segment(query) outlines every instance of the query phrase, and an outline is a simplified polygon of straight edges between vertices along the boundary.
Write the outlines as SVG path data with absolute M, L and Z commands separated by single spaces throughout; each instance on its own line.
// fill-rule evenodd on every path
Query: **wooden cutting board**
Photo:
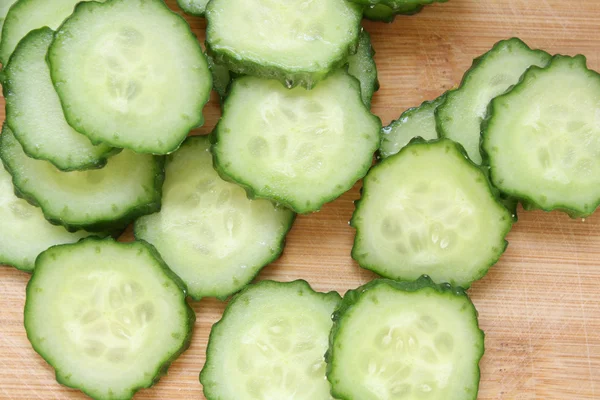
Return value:
M 510 245 L 501 260 L 482 281 L 476 283 L 469 292 L 480 313 L 480 323 L 486 334 L 486 353 L 481 363 L 482 371 L 480 399 L 550 399 L 571 400 L 600 399 L 600 214 L 584 220 L 573 220 L 560 213 L 526 212 L 520 210 L 518 222 L 509 236 Z M 374 97 L 373 111 L 387 124 L 404 110 L 430 99 L 457 85 L 473 58 L 488 50 L 498 40 L 518 35 L 530 45 L 555 53 L 587 55 L 590 67 L 600 71 L 600 0 L 453 0 L 427 8 L 420 15 L 399 18 L 392 24 L 365 22 L 364 26 L 372 35 L 382 89 Z M 350 256 L 354 232 L 348 225 L 353 209 L 353 201 L 359 197 L 358 186 L 316 214 L 297 218 L 282 259 L 265 269 L 259 278 L 286 281 L 303 278 L 320 291 L 338 290 L 341 294 L 374 278 L 372 274 L 360 269 Z M 25 289 L 29 275 L 7 267 L 0 267 L 0 399 L 84 399 L 82 393 L 62 387 L 55 382 L 53 371 L 32 349 L 25 336 L 22 317 Z M 139 392 L 135 399 L 204 399 L 198 375 L 203 365 L 207 339 L 212 324 L 219 319 L 226 304 L 211 298 L 193 304 L 197 317 L 192 346 L 171 367 L 168 374 L 154 388 Z M 207 124 L 195 133 L 209 133 L 219 117 L 218 101 L 214 95 L 205 113 Z M 186 17 L 200 41 L 204 41 L 205 22 L 200 18 Z M 131 232 L 123 240 L 131 240 Z M 174 0 L 169 3 L 176 10 Z

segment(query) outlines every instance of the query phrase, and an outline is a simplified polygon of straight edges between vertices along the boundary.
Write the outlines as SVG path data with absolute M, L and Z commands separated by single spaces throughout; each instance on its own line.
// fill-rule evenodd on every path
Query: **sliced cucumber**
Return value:
M 375 53 L 372 46 L 370 36 L 365 30 L 362 30 L 359 38 L 359 42 L 356 54 L 352 55 L 348 58 L 348 73 L 358 79 L 360 83 L 362 98 L 365 105 L 370 108 L 373 95 L 379 88 L 376 65 L 373 57 Z
M 86 0 L 20 0 L 10 8 L 3 25 L 2 32 L 2 39 L 0 43 L 0 61 L 5 66 L 8 62 L 10 57 L 17 45 L 23 37 L 27 35 L 30 31 L 44 27 L 48 27 L 54 30 L 58 28 L 67 17 L 72 14 L 75 6 L 79 3 Z M 95 0 L 102 2 L 106 0 Z
M 207 21 L 206 44 L 209 51 L 218 63 L 224 64 L 232 71 L 237 73 L 277 79 L 289 87 L 300 85 L 310 88 L 323 79 L 332 71 L 346 63 L 348 57 L 356 47 L 360 30 L 361 8 L 345 0 L 321 0 L 317 1 L 291 0 L 283 2 L 274 0 L 213 0 L 208 3 L 206 13 Z
M 446 282 L 466 288 L 474 281 L 484 276 L 489 268 L 494 265 L 506 248 L 505 238 L 512 226 L 512 215 L 494 196 L 488 180 L 482 170 L 469 161 L 460 146 L 450 140 L 443 139 L 431 142 L 414 141 L 395 155 L 384 160 L 373 168 L 365 178 L 361 200 L 357 203 L 351 224 L 357 231 L 352 255 L 362 267 L 389 278 L 406 281 L 414 280 L 425 274 L 440 283 Z
M 250 282 L 263 267 L 278 258 L 283 249 L 285 237 L 293 223 L 294 215 L 291 211 L 278 207 L 266 200 L 249 200 L 241 187 L 222 180 L 213 168 L 213 162 L 208 137 L 189 137 L 179 150 L 167 159 L 161 212 L 140 218 L 135 222 L 135 236 L 154 245 L 172 270 L 184 281 L 191 296 L 196 300 L 209 296 L 224 298 L 238 291 Z
M 213 152 L 215 156 L 215 165 L 221 176 L 239 183 L 247 188 L 251 197 L 268 198 L 284 204 L 299 213 L 306 213 L 320 209 L 323 204 L 336 198 L 348 190 L 365 175 L 372 163 L 372 156 L 378 145 L 381 122 L 367 110 L 361 99 L 359 82 L 341 69 L 312 90 L 307 90 L 299 87 L 289 90 L 275 81 L 252 77 L 241 77 L 232 84 L 231 92 L 224 104 L 224 114 L 215 131 Z
M 526 73 L 519 84 L 506 94 L 493 99 L 483 131 L 483 148 L 489 158 L 492 182 L 503 192 L 521 199 L 531 208 L 539 208 L 547 211 L 562 210 L 574 217 L 591 215 L 600 203 L 600 75 L 586 67 L 586 61 L 584 56 L 570 57 L 556 56 L 545 69 L 533 67 Z
M 422 10 L 424 6 L 420 5 L 410 4 L 403 7 L 399 7 L 394 9 L 386 5 L 380 3 L 371 5 L 365 7 L 363 11 L 363 17 L 370 20 L 375 21 L 388 22 L 393 22 L 397 14 L 398 15 L 413 15 L 418 13 Z
M 139 153 L 165 154 L 175 150 L 185 138 L 190 130 L 203 122 L 202 110 L 209 98 L 212 82 L 206 59 L 198 42 L 184 19 L 170 10 L 162 0 L 110 0 L 103 4 L 94 2 L 81 3 L 56 33 L 48 54 L 52 79 L 63 106 L 67 121 L 74 129 L 85 134 L 95 143 L 102 142 L 117 147 L 129 148 Z
M 33 347 L 56 371 L 56 378 L 59 383 L 80 390 L 97 400 L 130 399 L 137 390 L 152 386 L 166 371 L 170 363 L 189 346 L 195 315 L 185 300 L 185 291 L 181 288 L 179 280 L 168 269 L 151 246 L 142 242 L 118 243 L 112 240 L 86 239 L 78 243 L 53 247 L 38 256 L 34 273 L 27 287 L 24 321 L 28 337 Z
M 330 386 L 325 377 L 326 364 L 323 356 L 328 347 L 328 337 L 332 324 L 331 316 L 340 301 L 340 296 L 333 291 L 327 294 L 314 292 L 305 281 L 283 283 L 264 281 L 245 289 L 233 298 L 227 307 L 221 320 L 212 328 L 208 345 L 206 363 L 200 375 L 206 398 L 212 400 L 292 399 L 299 400 L 331 400 Z
M 196 16 L 205 16 L 206 7 L 209 1 L 210 0 L 177 0 L 178 5 L 185 13 Z
M 226 97 L 228 89 L 232 79 L 231 74 L 229 70 L 226 66 L 219 64 L 215 63 L 213 59 L 210 55 L 206 55 L 207 57 L 209 68 L 212 74 L 213 82 L 213 87 L 222 100 Z
M 0 41 L 2 37 L 2 35 L 1 34 L 5 19 L 10 8 L 17 0 L 3 0 L 1 1 L 0 2 Z
M 110 158 L 105 168 L 85 171 L 62 172 L 46 161 L 35 160 L 27 156 L 9 128 L 5 126 L 0 137 L 0 157 L 13 178 L 16 193 L 31 203 L 41 207 L 46 218 L 52 223 L 62 225 L 71 230 L 85 229 L 89 231 L 102 231 L 122 228 L 139 216 L 155 212 L 160 208 L 161 190 L 163 179 L 163 157 L 139 154 L 126 150 Z
M 426 140 L 438 139 L 438 133 L 436 128 L 435 111 L 445 100 L 445 94 L 434 100 L 422 103 L 419 107 L 408 109 L 401 115 L 399 119 L 391 122 L 388 126 L 383 128 L 382 142 L 379 151 L 379 157 L 386 158 L 396 154 L 410 142 L 413 138 L 420 137 Z
M 46 54 L 54 34 L 50 28 L 42 28 L 31 32 L 23 38 L 15 50 L 8 64 L 3 70 L 4 82 L 4 94 L 6 101 L 6 121 L 25 152 L 31 157 L 49 161 L 61 170 L 68 171 L 102 167 L 106 164 L 106 158 L 118 151 L 106 145 L 94 146 L 87 137 L 79 133 L 69 126 L 65 119 L 61 105 L 52 83 L 48 66 L 46 62 Z
M 441 136 L 449 138 L 460 143 L 464 147 L 472 161 L 481 165 L 480 142 L 481 124 L 486 115 L 487 107 L 490 101 L 516 83 L 523 74 L 531 65 L 544 66 L 550 61 L 550 54 L 540 50 L 532 50 L 518 38 L 498 42 L 489 52 L 474 60 L 473 65 L 466 73 L 459 88 L 449 92 L 444 103 L 436 111 L 438 130 Z
M 326 356 L 328 364 L 327 376 L 332 385 L 332 395 L 341 400 L 419 400 L 423 399 L 450 400 L 473 400 L 477 398 L 480 376 L 479 362 L 484 352 L 484 333 L 479 329 L 476 309 L 464 291 L 447 285 L 436 285 L 426 276 L 414 282 L 399 283 L 386 280 L 376 280 L 346 294 L 341 305 L 334 315 L 334 325 L 331 333 L 329 350 Z

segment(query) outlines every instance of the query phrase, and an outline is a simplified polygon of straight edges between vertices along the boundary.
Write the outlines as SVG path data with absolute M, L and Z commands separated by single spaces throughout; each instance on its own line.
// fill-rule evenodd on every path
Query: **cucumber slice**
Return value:
M 5 66 L 8 62 L 10 57 L 17 45 L 30 31 L 44 27 L 49 27 L 55 31 L 60 25 L 73 11 L 75 6 L 79 3 L 87 0 L 19 0 L 10 8 L 3 25 L 2 32 L 2 39 L 0 43 L 0 61 Z M 102 2 L 106 0 L 94 0 Z
M 422 103 L 419 107 L 408 109 L 401 115 L 399 119 L 391 122 L 388 126 L 383 128 L 382 142 L 379 151 L 380 158 L 386 158 L 398 153 L 403 148 L 413 139 L 417 137 L 427 140 L 438 139 L 438 133 L 436 128 L 435 111 L 445 100 L 445 94 L 434 100 Z
M 206 7 L 209 1 L 210 0 L 177 0 L 178 5 L 185 13 L 196 16 L 205 16 Z
M 185 291 L 181 288 L 179 280 L 168 269 L 151 246 L 142 242 L 118 243 L 113 240 L 101 240 L 91 238 L 75 244 L 56 246 L 42 253 L 37 259 L 34 273 L 27 287 L 24 322 L 28 337 L 33 347 L 56 371 L 56 378 L 59 383 L 80 390 L 96 400 L 130 399 L 137 390 L 150 387 L 165 373 L 168 367 L 189 345 L 195 318 L 194 312 L 185 301 Z
M 230 94 L 225 102 L 223 116 L 215 131 L 213 152 L 217 171 L 224 177 L 245 186 L 252 197 L 272 199 L 287 206 L 300 214 L 320 210 L 322 205 L 335 199 L 348 190 L 365 175 L 372 163 L 372 156 L 378 145 L 381 125 L 380 120 L 367 110 L 361 99 L 358 81 L 342 70 L 338 71 L 311 91 L 299 87 L 289 90 L 275 81 L 252 77 L 242 77 L 233 82 Z
M 373 4 L 365 7 L 363 11 L 363 17 L 369 20 L 375 21 L 386 22 L 390 23 L 394 21 L 396 15 L 413 15 L 419 13 L 423 9 L 424 5 L 418 5 L 410 4 L 404 7 L 400 7 L 395 10 L 387 5 L 381 4 Z
M 83 231 L 72 233 L 68 232 L 62 227 L 50 224 L 44 217 L 40 209 L 15 196 L 11 176 L 0 164 L 0 265 L 4 264 L 13 266 L 18 269 L 29 272 L 33 271 L 36 257 L 42 252 L 52 246 L 65 243 L 73 243 L 91 234 Z
M 283 250 L 285 237 L 293 223 L 294 215 L 291 211 L 278 207 L 266 200 L 249 200 L 241 187 L 222 180 L 213 168 L 209 138 L 197 136 L 188 138 L 179 150 L 167 159 L 161 212 L 138 219 L 135 223 L 135 236 L 154 245 L 168 265 L 186 284 L 189 295 L 198 300 L 203 297 L 212 296 L 224 299 L 241 289 L 250 282 L 263 267 L 278 258 Z
M 89 137 L 93 143 L 103 142 L 116 147 L 130 148 L 139 153 L 167 154 L 177 149 L 191 129 L 203 123 L 202 110 L 209 98 L 212 82 L 206 59 L 198 42 L 184 19 L 170 10 L 162 0 L 110 0 L 103 4 L 93 2 L 81 3 L 56 33 L 48 54 L 52 79 L 63 106 L 66 118 L 73 128 Z
M 10 8 L 17 0 L 4 0 L 0 1 L 0 41 L 2 37 L 2 30 L 4 23 L 5 19 Z
M 479 362 L 484 352 L 484 333 L 479 329 L 476 309 L 464 291 L 447 285 L 436 285 L 426 276 L 416 281 L 399 283 L 386 280 L 376 280 L 346 294 L 341 305 L 334 315 L 334 325 L 331 333 L 329 350 L 326 356 L 328 364 L 327 376 L 332 385 L 332 395 L 341 400 L 411 400 L 432 399 L 455 400 L 473 400 L 477 398 L 480 376 Z
M 46 218 L 54 224 L 65 226 L 69 230 L 83 229 L 94 232 L 122 228 L 139 216 L 156 212 L 160 207 L 161 191 L 163 179 L 163 157 L 139 154 L 126 150 L 110 158 L 105 168 L 85 171 L 62 172 L 46 161 L 35 160 L 27 156 L 9 128 L 5 126 L 0 137 L 0 156 L 6 168 L 12 175 L 16 194 L 42 209 Z
M 489 158 L 492 182 L 503 192 L 521 199 L 531 208 L 538 208 L 546 211 L 562 210 L 574 217 L 582 217 L 592 214 L 600 203 L 600 112 L 600 75 L 586 67 L 586 61 L 584 56 L 570 57 L 556 56 L 545 69 L 533 67 L 526 73 L 519 84 L 506 94 L 496 98 L 491 103 L 488 118 L 483 128 L 483 148 Z
M 327 294 L 314 292 L 305 280 L 284 283 L 263 281 L 257 284 L 249 286 L 233 298 L 227 307 L 221 320 L 213 326 L 208 344 L 206 363 L 200 375 L 206 398 L 212 400 L 292 399 L 299 400 L 330 400 L 330 386 L 325 377 L 326 364 L 323 356 L 328 347 L 328 337 L 332 324 L 331 315 L 340 302 L 340 296 L 333 291 Z
M 94 146 L 87 137 L 79 133 L 69 126 L 65 119 L 61 105 L 52 83 L 48 66 L 46 62 L 46 54 L 54 34 L 50 28 L 43 28 L 31 32 L 21 40 L 4 71 L 4 94 L 6 101 L 6 120 L 12 131 L 29 157 L 49 161 L 62 171 L 69 171 L 103 167 L 106 163 L 106 159 L 118 151 L 106 145 Z
M 323 79 L 331 72 L 346 63 L 348 57 L 356 48 L 360 30 L 361 8 L 345 0 L 321 0 L 317 1 L 291 0 L 283 2 L 275 0 L 211 0 L 206 9 L 207 24 L 206 45 L 209 52 L 215 57 L 215 61 L 226 65 L 231 71 L 241 74 L 278 79 L 290 88 L 299 85 L 310 88 Z
M 365 178 L 361 200 L 357 203 L 351 224 L 357 231 L 352 256 L 363 267 L 388 278 L 406 281 L 414 280 L 424 274 L 429 275 L 436 282 L 446 282 L 466 288 L 474 281 L 483 277 L 491 266 L 495 264 L 507 246 L 505 238 L 512 226 L 512 215 L 494 196 L 488 180 L 482 170 L 470 162 L 459 145 L 450 140 L 444 139 L 430 142 L 415 140 L 395 155 L 384 160 L 373 168 Z
M 365 9 L 370 8 L 372 9 L 380 5 L 390 8 L 395 14 L 413 14 L 419 12 L 422 7 L 429 4 L 446 2 L 449 0 L 350 0 L 354 3 L 365 6 Z M 379 8 L 383 13 L 384 8 Z
M 374 59 L 375 52 L 371 43 L 370 35 L 363 29 L 360 34 L 358 47 L 356 54 L 352 55 L 348 58 L 348 73 L 358 79 L 360 83 L 361 93 L 364 104 L 369 108 L 371 107 L 371 102 L 373 95 L 379 88 L 376 65 Z
M 442 137 L 446 137 L 458 142 L 464 147 L 472 161 L 479 165 L 483 162 L 480 152 L 480 140 L 481 124 L 486 115 L 488 104 L 495 97 L 503 93 L 517 82 L 522 75 L 531 65 L 544 66 L 550 61 L 550 54 L 540 50 L 532 50 L 518 38 L 498 42 L 489 52 L 474 60 L 473 65 L 466 73 L 459 88 L 448 92 L 445 103 L 439 107 L 436 112 L 438 131 Z
M 231 74 L 229 70 L 226 66 L 219 64 L 215 63 L 214 59 L 210 55 L 206 54 L 209 68 L 212 74 L 213 82 L 213 87 L 222 100 L 226 97 L 228 90 L 230 84 L 232 79 Z

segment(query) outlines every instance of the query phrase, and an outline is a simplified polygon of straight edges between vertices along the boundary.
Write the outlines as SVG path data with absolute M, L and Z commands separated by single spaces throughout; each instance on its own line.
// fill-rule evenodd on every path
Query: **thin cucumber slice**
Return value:
M 212 82 L 206 59 L 198 42 L 184 19 L 170 10 L 162 0 L 109 0 L 105 3 L 88 2 L 79 4 L 73 13 L 58 30 L 48 52 L 51 75 L 68 121 L 73 128 L 89 137 L 93 143 L 103 142 L 112 146 L 132 149 L 139 153 L 165 154 L 176 150 L 192 128 L 203 123 L 202 110 L 209 98 Z
M 208 51 L 218 63 L 226 65 L 231 71 L 241 74 L 277 79 L 289 87 L 300 85 L 311 88 L 333 71 L 345 64 L 349 55 L 356 49 L 360 30 L 361 8 L 345 0 L 321 0 L 317 1 L 291 0 L 283 2 L 275 0 L 211 0 L 206 9 L 207 22 L 206 43 Z
M 373 168 L 365 178 L 361 197 L 350 224 L 357 230 L 352 256 L 363 267 L 391 279 L 406 281 L 414 280 L 426 273 L 437 283 L 446 282 L 466 288 L 474 281 L 482 278 L 503 253 L 507 245 L 505 238 L 512 226 L 512 215 L 494 196 L 492 189 L 483 171 L 467 159 L 461 146 L 448 139 L 426 142 L 415 140 L 395 155 L 384 160 Z
M 464 147 L 472 161 L 477 164 L 481 164 L 480 143 L 481 124 L 486 115 L 488 104 L 495 97 L 503 93 L 518 81 L 525 71 L 532 65 L 543 66 L 549 62 L 550 54 L 540 50 L 532 50 L 519 39 L 513 38 L 498 42 L 489 52 L 474 60 L 473 65 L 466 73 L 459 88 L 447 93 L 446 100 L 436 111 L 438 131 L 442 137 L 446 137 L 458 142 Z
M 434 100 L 422 103 L 419 107 L 408 109 L 401 115 L 399 119 L 391 122 L 388 126 L 383 128 L 382 142 L 379 151 L 380 158 L 386 158 L 398 153 L 403 148 L 413 139 L 417 137 L 427 140 L 438 139 L 438 133 L 436 128 L 435 111 L 445 100 L 445 94 Z
M 206 7 L 209 1 L 210 0 L 177 0 L 178 5 L 185 13 L 196 16 L 205 16 Z
M 0 1 L 0 41 L 2 37 L 2 34 L 1 34 L 5 19 L 10 8 L 17 0 L 4 0 Z
M 387 5 L 381 4 L 374 4 L 365 7 L 363 11 L 363 17 L 369 20 L 376 21 L 392 23 L 397 15 L 413 15 L 418 13 L 422 10 L 424 6 L 420 5 L 410 4 L 404 7 L 400 7 L 395 10 Z
M 283 250 L 285 237 L 293 223 L 294 215 L 291 211 L 278 207 L 266 200 L 249 200 L 241 187 L 222 180 L 214 169 L 209 140 L 205 137 L 196 136 L 188 138 L 177 152 L 169 156 L 166 166 L 161 212 L 140 218 L 135 223 L 135 236 L 154 245 L 168 265 L 185 282 L 189 294 L 195 299 L 211 296 L 225 298 L 241 289 L 250 282 L 263 267 L 278 258 Z
M 222 100 L 226 97 L 228 90 L 230 84 L 232 79 L 231 74 L 229 70 L 226 66 L 219 64 L 215 63 L 214 59 L 209 55 L 207 54 L 208 65 L 210 70 L 212 74 L 213 82 L 213 87 Z
M 6 101 L 6 121 L 27 155 L 33 158 L 49 161 L 62 171 L 69 171 L 103 167 L 108 157 L 119 151 L 105 145 L 94 146 L 88 138 L 71 128 L 66 121 L 61 105 L 52 83 L 46 59 L 47 51 L 55 33 L 49 28 L 42 28 L 29 33 L 21 41 L 3 71 L 4 81 L 4 94 Z
M 327 376 L 332 385 L 332 395 L 339 400 L 419 400 L 423 399 L 450 400 L 473 400 L 477 398 L 480 376 L 479 362 L 484 353 L 484 333 L 479 329 L 476 309 L 464 291 L 447 285 L 436 285 L 426 276 L 416 281 L 399 283 L 386 280 L 376 280 L 346 294 L 341 305 L 334 315 L 334 324 L 330 338 L 330 346 L 326 356 L 328 364 Z
M 39 28 L 46 27 L 56 30 L 67 17 L 72 14 L 75 6 L 82 1 L 87 0 L 19 0 L 10 8 L 3 25 L 2 30 L 2 39 L 0 43 L 0 61 L 5 66 L 8 62 L 10 57 L 20 40 L 31 31 Z M 102 2 L 106 0 L 95 0 Z
M 365 9 L 370 8 L 372 9 L 376 6 L 384 6 L 392 10 L 396 14 L 413 14 L 419 12 L 422 7 L 429 4 L 446 2 L 449 0 L 350 0 L 354 3 L 365 6 Z M 378 8 L 383 16 L 386 11 L 388 11 L 383 8 Z
M 340 302 L 340 296 L 333 291 L 327 294 L 314 292 L 305 280 L 284 283 L 263 281 L 257 284 L 249 286 L 233 298 L 227 307 L 221 320 L 213 326 L 208 344 L 206 363 L 200 375 L 206 398 L 212 400 L 292 399 L 299 400 L 331 400 L 330 386 L 325 377 L 326 366 L 324 356 L 328 346 L 328 337 L 332 324 L 331 315 Z
M 365 30 L 361 30 L 358 47 L 356 53 L 348 58 L 348 73 L 358 79 L 360 83 L 361 93 L 364 104 L 369 108 L 371 107 L 371 102 L 373 95 L 379 88 L 376 65 L 374 59 L 375 52 L 372 46 L 370 36 Z
M 372 156 L 378 145 L 381 126 L 380 120 L 367 110 L 361 99 L 358 81 L 342 70 L 338 71 L 311 91 L 299 87 L 289 90 L 285 88 L 276 81 L 252 77 L 242 77 L 233 82 L 230 94 L 225 102 L 223 116 L 214 133 L 214 145 L 215 165 L 220 175 L 246 187 L 251 197 L 268 198 L 283 204 L 299 213 L 306 213 L 319 210 L 324 204 L 335 199 L 348 190 L 366 174 L 372 163 Z
M 32 159 L 27 156 L 9 128 L 5 126 L 0 137 L 0 156 L 6 168 L 12 175 L 16 194 L 42 209 L 46 218 L 54 224 L 61 225 L 72 231 L 82 229 L 94 232 L 122 228 L 139 216 L 155 212 L 160 209 L 161 190 L 164 176 L 163 171 L 163 157 L 139 154 L 126 150 L 115 156 L 111 157 L 104 168 L 84 171 L 62 172 L 48 162 Z
M 525 74 L 520 83 L 507 93 L 493 100 L 483 130 L 483 149 L 487 155 L 493 183 L 503 192 L 521 199 L 531 208 L 538 208 L 546 211 L 563 210 L 575 218 L 591 215 L 600 203 L 600 127 L 598 123 L 600 115 L 600 75 L 588 69 L 584 56 L 570 57 L 556 56 L 545 69 L 533 67 Z
M 0 163 L 0 265 L 5 264 L 27 272 L 33 271 L 36 257 L 42 252 L 52 246 L 67 243 L 73 243 L 91 234 L 83 231 L 72 233 L 66 231 L 63 227 L 50 224 L 44 217 L 40 209 L 31 205 L 24 200 L 17 197 L 14 193 L 11 176 Z
M 142 242 L 118 243 L 113 240 L 85 239 L 79 243 L 53 247 L 41 254 L 37 259 L 34 273 L 27 287 L 24 322 L 28 337 L 33 347 L 56 371 L 56 378 L 59 383 L 77 389 L 98 400 L 130 399 L 137 390 L 150 387 L 165 373 L 169 365 L 189 346 L 195 315 L 187 303 L 179 281 L 166 266 L 151 246 Z

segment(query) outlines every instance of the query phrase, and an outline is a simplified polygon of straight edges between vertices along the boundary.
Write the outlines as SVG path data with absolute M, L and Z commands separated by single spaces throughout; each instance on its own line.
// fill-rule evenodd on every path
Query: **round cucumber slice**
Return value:
M 160 0 L 109 0 L 105 3 L 88 2 L 79 4 L 73 13 L 58 30 L 48 52 L 51 75 L 67 120 L 73 128 L 89 137 L 93 143 L 103 142 L 112 146 L 132 149 L 139 153 L 165 154 L 174 151 L 186 137 L 190 130 L 203 122 L 202 110 L 209 98 L 212 82 L 206 59 L 200 46 L 185 20 L 173 12 Z
M 0 42 L 0 61 L 5 66 L 8 62 L 10 57 L 20 40 L 31 31 L 44 27 L 48 27 L 54 30 L 58 28 L 63 21 L 73 12 L 75 6 L 79 3 L 87 0 L 19 0 L 9 9 L 2 30 L 2 39 Z M 102 2 L 106 0 L 95 0 Z
M 369 20 L 376 21 L 392 23 L 397 15 L 413 15 L 418 13 L 422 10 L 424 6 L 419 4 L 409 4 L 403 7 L 398 7 L 395 9 L 381 3 L 377 4 L 373 4 L 365 7 L 363 11 L 363 17 Z
M 47 51 L 55 33 L 49 28 L 42 28 L 31 32 L 22 39 L 3 71 L 4 83 L 4 94 L 6 101 L 6 120 L 12 131 L 29 157 L 49 161 L 63 171 L 79 170 L 103 167 L 108 157 L 119 151 L 103 144 L 94 146 L 87 137 L 74 130 L 66 121 L 61 105 L 52 83 L 46 59 Z
M 205 16 L 206 7 L 209 1 L 210 0 L 177 0 L 178 5 L 185 13 L 196 16 Z
M 166 371 L 170 363 L 189 346 L 195 315 L 185 300 L 185 293 L 178 280 L 159 258 L 151 246 L 142 242 L 118 243 L 112 240 L 86 239 L 78 243 L 53 247 L 41 254 L 36 261 L 36 268 L 27 288 L 24 318 L 27 335 L 33 347 L 56 371 L 56 378 L 59 383 L 82 391 L 96 400 L 130 399 L 137 390 L 152 386 Z
M 314 292 L 304 280 L 284 283 L 263 281 L 257 284 L 249 286 L 234 297 L 227 307 L 221 320 L 213 326 L 208 343 L 206 363 L 200 375 L 206 398 L 212 400 L 292 399 L 299 400 L 331 400 L 330 386 L 325 377 L 326 366 L 324 357 L 328 344 L 328 337 L 332 324 L 331 316 L 340 301 L 340 296 L 333 291 L 327 294 Z
M 3 0 L 0 4 L 0 41 L 2 37 L 1 31 L 2 32 L 3 27 L 6 16 L 9 11 L 10 7 L 18 0 Z
M 379 151 L 379 157 L 386 158 L 398 153 L 403 148 L 413 139 L 417 137 L 427 140 L 433 140 L 438 138 L 438 133 L 436 128 L 435 111 L 445 100 L 445 94 L 434 100 L 422 103 L 419 107 L 408 109 L 401 115 L 399 119 L 391 122 L 388 126 L 383 128 L 382 142 Z
M 252 197 L 267 198 L 284 204 L 300 214 L 319 210 L 323 204 L 333 200 L 348 190 L 365 175 L 372 163 L 372 156 L 379 143 L 381 124 L 379 119 L 371 114 L 362 102 L 358 81 L 340 69 L 312 90 L 301 88 L 287 89 L 276 81 L 252 77 L 243 77 L 234 81 L 229 95 L 224 104 L 224 114 L 214 133 L 214 143 L 215 166 L 221 175 L 246 187 Z
M 263 267 L 278 258 L 283 250 L 285 237 L 293 223 L 294 215 L 290 210 L 276 206 L 268 200 L 249 200 L 244 190 L 239 186 L 222 180 L 214 169 L 209 140 L 205 137 L 195 136 L 187 139 L 179 150 L 167 159 L 161 212 L 140 218 L 135 223 L 135 236 L 154 245 L 168 265 L 186 284 L 189 294 L 195 299 L 210 296 L 225 298 L 241 289 L 250 282 Z
M 215 57 L 215 61 L 223 64 L 236 73 L 277 79 L 289 87 L 300 85 L 310 88 L 323 79 L 331 72 L 346 63 L 348 57 L 356 48 L 360 30 L 361 8 L 345 0 L 323 0 L 315 1 L 293 0 L 283 2 L 274 0 L 211 0 L 208 5 L 206 11 L 207 22 L 206 43 L 209 53 Z
M 450 140 L 444 139 L 432 142 L 414 141 L 395 155 L 384 160 L 373 168 L 365 178 L 361 200 L 357 203 L 351 224 L 357 231 L 352 255 L 363 268 L 369 269 L 385 277 L 398 280 L 411 281 L 425 274 L 430 276 L 436 282 L 446 282 L 466 288 L 474 281 L 483 277 L 491 266 L 495 264 L 507 246 L 505 238 L 512 226 L 512 215 L 495 197 L 483 171 L 468 160 L 460 146 Z
M 84 229 L 90 231 L 119 230 L 139 216 L 155 212 L 160 208 L 161 190 L 164 176 L 163 171 L 163 157 L 139 154 L 126 150 L 111 158 L 104 168 L 84 171 L 62 172 L 48 162 L 32 159 L 27 156 L 9 128 L 5 126 L 0 137 L 0 157 L 13 178 L 16 193 L 31 203 L 40 206 L 49 222 L 64 226 L 70 230 Z
M 373 95 L 379 88 L 379 84 L 377 70 L 374 58 L 375 52 L 372 46 L 369 33 L 363 29 L 360 34 L 358 47 L 356 53 L 348 58 L 348 73 L 358 79 L 360 83 L 362 99 L 365 105 L 370 108 Z
M 336 399 L 345 400 L 420 400 L 424 399 L 473 400 L 477 398 L 480 377 L 479 362 L 484 352 L 484 333 L 479 329 L 476 309 L 464 291 L 445 285 L 437 286 L 428 278 L 424 277 L 414 282 L 399 283 L 386 280 L 376 280 L 346 294 L 341 305 L 334 315 L 334 324 L 330 338 L 330 346 L 326 356 L 328 364 L 327 376 L 332 385 L 332 394 Z
M 555 56 L 546 68 L 532 67 L 512 90 L 492 101 L 487 120 L 483 128 L 483 148 L 488 158 L 492 181 L 500 190 L 527 203 L 529 208 L 539 208 L 547 211 L 562 210 L 574 217 L 583 217 L 592 214 L 600 203 L 600 115 L 600 74 L 587 69 L 585 56 L 573 57 Z

